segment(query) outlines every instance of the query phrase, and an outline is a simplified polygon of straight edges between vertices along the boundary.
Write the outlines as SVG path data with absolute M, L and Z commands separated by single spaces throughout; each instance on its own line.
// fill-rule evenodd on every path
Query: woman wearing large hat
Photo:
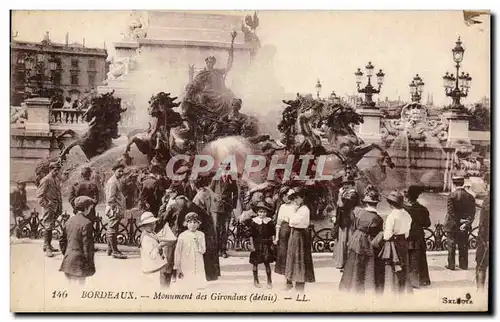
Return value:
M 411 292 L 412 288 L 409 278 L 409 266 L 408 243 L 407 239 L 409 235 L 412 220 L 407 211 L 403 209 L 404 203 L 404 197 L 399 191 L 392 191 L 386 198 L 387 202 L 392 209 L 385 220 L 383 236 L 385 243 L 380 255 L 385 264 L 385 270 L 384 291 L 392 292 L 396 293 Z
M 288 245 L 285 273 L 287 281 L 295 282 L 295 286 L 297 290 L 303 292 L 305 283 L 311 283 L 315 282 L 315 277 L 311 249 L 311 241 L 308 229 L 310 222 L 310 209 L 304 204 L 305 192 L 300 186 L 294 189 L 295 193 L 290 197 L 297 207 L 296 211 L 290 214 L 289 225 L 291 229 Z M 286 287 L 291 289 L 291 283 Z
M 339 286 L 341 290 L 345 291 L 361 293 L 374 292 L 380 292 L 383 285 L 384 263 L 377 256 L 380 250 L 375 240 L 383 229 L 383 220 L 378 213 L 376 207 L 380 200 L 378 192 L 374 186 L 370 185 L 365 189 L 363 203 L 366 205 L 362 208 L 357 208 L 355 212 L 355 218 L 353 224 L 355 228 L 348 245 L 348 253 L 344 271 Z
M 353 232 L 353 212 L 359 201 L 359 195 L 355 187 L 354 176 L 346 172 L 342 179 L 342 187 L 340 188 L 336 208 L 336 219 L 334 227 L 334 238 L 336 237 L 337 241 L 334 248 L 333 254 L 334 264 L 337 269 L 343 269 L 348 256 L 348 245 L 349 239 Z
M 411 216 L 412 220 L 408 241 L 409 253 L 409 271 L 411 283 L 414 288 L 430 285 L 430 280 L 426 254 L 426 248 L 424 228 L 428 228 L 431 224 L 429 212 L 427 208 L 418 202 L 419 195 L 424 191 L 422 186 L 411 185 L 406 192 L 406 200 L 404 208 Z

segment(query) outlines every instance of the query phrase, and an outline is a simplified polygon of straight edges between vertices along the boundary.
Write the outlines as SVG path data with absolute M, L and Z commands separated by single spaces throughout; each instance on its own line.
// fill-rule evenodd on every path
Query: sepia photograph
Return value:
M 10 10 L 10 312 L 49 312 L 280 313 L 488 312 L 493 284 L 490 273 L 491 95 L 491 11 L 490 10 L 217 10 Z

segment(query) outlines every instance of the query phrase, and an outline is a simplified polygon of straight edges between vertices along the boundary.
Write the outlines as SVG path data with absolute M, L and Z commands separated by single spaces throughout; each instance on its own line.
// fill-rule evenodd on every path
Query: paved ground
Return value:
M 161 291 L 157 275 L 146 275 L 141 272 L 140 257 L 136 254 L 130 254 L 130 258 L 123 260 L 114 259 L 101 252 L 96 253 L 96 274 L 87 281 L 84 290 L 91 291 L 134 291 L 136 297 L 149 296 L 148 300 L 139 303 L 131 301 L 129 306 L 108 300 L 82 300 L 82 291 L 69 286 L 63 273 L 58 271 L 62 258 L 61 253 L 52 258 L 44 257 L 39 243 L 12 243 L 11 248 L 11 308 L 23 308 L 36 306 L 48 310 L 59 308 L 78 310 L 87 309 L 132 310 L 130 309 L 167 310 L 166 305 L 158 307 L 158 302 L 152 300 L 155 291 Z M 407 301 L 407 309 L 430 308 L 453 310 L 469 310 L 473 306 L 442 306 L 443 297 L 457 298 L 469 293 L 475 297 L 477 306 L 480 295 L 475 294 L 474 277 L 474 256 L 472 252 L 469 256 L 470 269 L 466 271 L 449 271 L 444 268 L 446 257 L 440 254 L 429 255 L 428 257 L 432 286 L 415 291 L 415 298 L 424 299 L 417 302 Z M 253 288 L 251 267 L 246 256 L 232 256 L 226 259 L 221 259 L 222 276 L 217 281 L 209 282 L 203 292 L 209 296 L 213 294 L 251 294 L 258 292 L 265 294 L 273 294 L 279 298 L 276 309 L 294 308 L 302 302 L 290 304 L 283 298 L 293 296 L 295 301 L 295 293 L 281 293 L 284 281 L 282 276 L 273 273 L 274 285 L 273 290 Z M 337 292 L 341 273 L 332 267 L 331 254 L 314 254 L 314 260 L 316 283 L 306 284 L 306 295 L 322 307 L 327 303 L 321 302 L 327 298 L 333 311 L 340 309 L 336 305 L 346 300 L 346 296 Z M 359 298 L 340 306 L 341 311 L 351 305 L 350 309 L 375 309 L 366 302 L 359 302 Z M 52 299 L 53 291 L 67 290 L 68 296 L 65 300 L 61 298 Z M 167 293 L 180 291 L 175 283 Z M 265 273 L 262 266 L 259 272 L 261 280 L 265 280 Z M 234 308 L 246 309 L 247 301 Z M 404 310 L 406 305 L 402 302 L 396 308 Z M 378 304 L 390 305 L 390 301 Z M 168 308 L 175 310 L 177 306 Z M 480 301 L 485 301 L 484 295 Z M 201 304 L 197 308 L 204 308 Z M 226 305 L 221 309 L 228 309 Z

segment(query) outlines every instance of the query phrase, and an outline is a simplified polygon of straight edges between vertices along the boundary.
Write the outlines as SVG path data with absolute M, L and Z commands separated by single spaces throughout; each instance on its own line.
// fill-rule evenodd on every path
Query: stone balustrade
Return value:
M 73 109 L 51 108 L 50 111 L 50 124 L 58 125 L 62 125 L 85 124 L 83 117 L 86 111 L 78 109 Z

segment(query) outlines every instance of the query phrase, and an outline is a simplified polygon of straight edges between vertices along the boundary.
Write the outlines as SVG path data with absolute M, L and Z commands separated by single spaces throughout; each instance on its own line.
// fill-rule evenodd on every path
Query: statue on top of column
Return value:
M 215 68 L 216 58 L 212 56 L 205 58 L 206 67 L 193 77 L 193 79 L 186 87 L 186 93 L 183 104 L 183 109 L 189 108 L 193 108 L 198 112 L 199 108 L 216 115 L 225 115 L 229 113 L 234 95 L 231 90 L 226 87 L 225 82 L 227 74 L 232 68 L 234 56 L 234 40 L 237 34 L 235 30 L 231 34 L 231 43 L 229 51 L 229 55 L 226 68 Z

